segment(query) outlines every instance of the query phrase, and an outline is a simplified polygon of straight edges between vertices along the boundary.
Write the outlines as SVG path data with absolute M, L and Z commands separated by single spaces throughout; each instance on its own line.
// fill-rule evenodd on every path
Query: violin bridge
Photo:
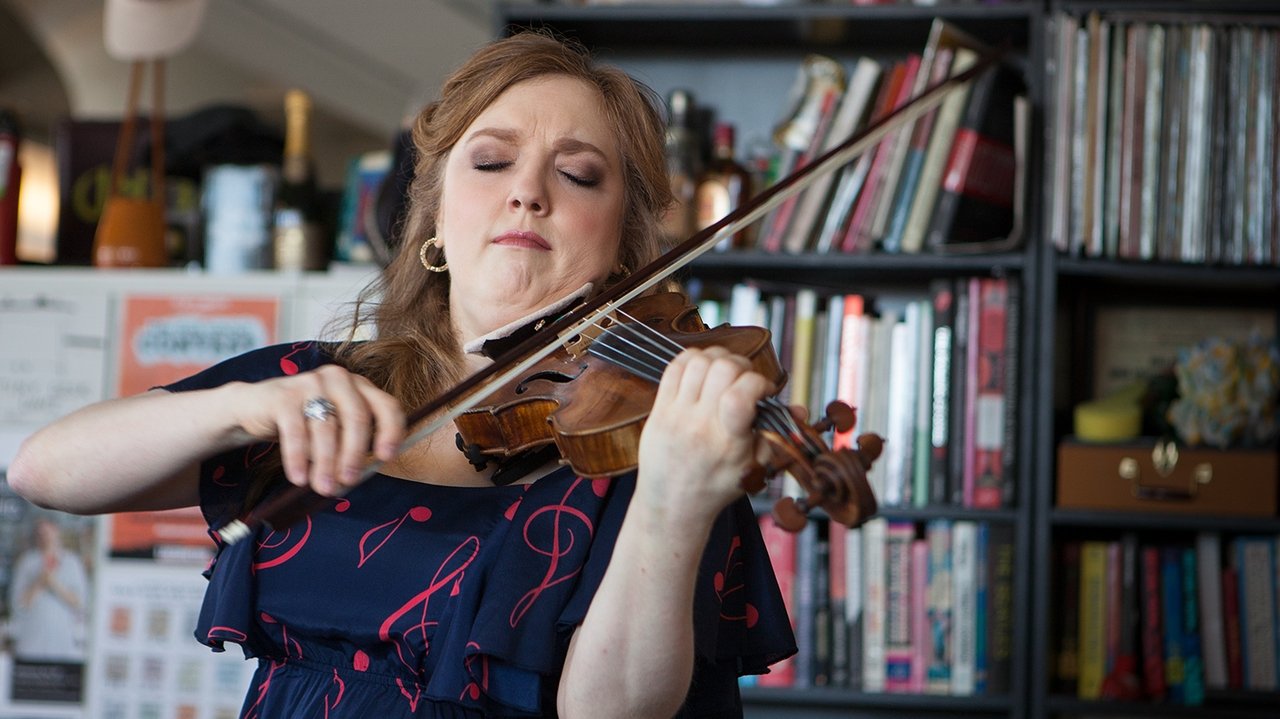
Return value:
M 567 353 L 575 360 L 582 359 L 587 353 L 588 347 L 602 334 L 617 323 L 614 317 L 610 315 L 603 318 L 595 323 L 584 325 L 574 334 L 562 341 L 562 345 Z

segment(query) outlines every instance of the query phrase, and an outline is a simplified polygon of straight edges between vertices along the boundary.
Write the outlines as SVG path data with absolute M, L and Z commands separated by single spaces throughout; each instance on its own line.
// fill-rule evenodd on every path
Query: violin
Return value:
M 755 370 L 781 389 L 787 378 L 770 341 L 770 332 L 762 327 L 705 326 L 692 303 L 683 294 L 668 292 L 640 297 L 625 304 L 589 338 L 582 336 L 544 358 L 525 374 L 490 393 L 484 405 L 459 414 L 454 421 L 462 444 L 471 452 L 497 460 L 554 443 L 563 461 L 584 477 L 616 476 L 636 469 L 641 432 L 656 396 L 658 382 L 667 364 L 684 348 L 719 346 L 747 359 Z M 834 519 L 852 528 L 876 513 L 876 503 L 865 474 L 880 453 L 881 439 L 865 434 L 858 449 L 829 450 L 820 435 L 830 429 L 849 431 L 857 419 L 852 409 L 840 402 L 829 404 L 825 419 L 810 427 L 799 424 L 785 405 L 773 397 L 757 403 L 756 431 L 764 440 L 770 458 L 743 478 L 743 489 L 753 494 L 764 488 L 766 478 L 784 470 L 791 473 L 808 494 L 799 501 L 788 496 L 775 503 L 774 516 L 779 525 L 794 532 L 804 527 L 809 508 L 821 508 Z
M 654 342 L 655 362 L 616 362 L 616 367 L 641 377 L 651 386 L 669 359 L 686 346 L 661 330 L 666 329 L 684 341 L 719 345 L 735 332 L 706 328 L 693 311 L 670 311 L 672 299 L 634 301 L 680 269 L 824 176 L 848 164 L 899 126 L 935 108 L 944 98 L 1001 59 L 1005 49 L 984 54 L 970 68 L 944 79 L 765 190 L 744 205 L 533 334 L 408 417 L 407 425 L 416 428 L 400 447 L 408 448 L 450 423 L 470 426 L 468 444 L 477 444 L 495 456 L 554 441 L 569 455 L 582 458 L 576 446 L 589 447 L 602 437 L 615 440 L 605 456 L 617 453 L 604 467 L 622 473 L 633 467 L 642 417 L 622 415 L 619 428 L 606 421 L 595 427 L 597 436 L 557 433 L 556 428 L 580 417 L 593 404 L 608 404 L 627 392 L 608 389 L 621 376 L 612 372 L 587 374 L 577 356 L 604 340 L 594 357 L 644 335 Z M 771 472 L 788 471 L 807 493 L 802 499 L 784 499 L 773 507 L 777 524 L 793 531 L 803 528 L 809 510 L 821 507 L 834 520 L 853 527 L 870 517 L 877 508 L 865 474 L 882 450 L 881 438 L 870 435 L 859 436 L 854 449 L 830 450 L 820 436 L 827 430 L 847 431 L 854 425 L 855 411 L 839 402 L 828 406 L 825 418 L 813 426 L 800 425 L 782 403 L 770 398 L 758 405 L 757 429 L 772 451 L 769 461 L 744 478 L 744 489 L 757 492 Z M 228 545 L 249 536 L 257 526 L 286 527 L 330 501 L 306 488 L 290 485 L 215 532 Z M 540 401 L 518 401 L 533 388 L 541 390 L 542 380 L 568 385 L 564 378 L 593 375 L 607 380 L 583 383 L 596 386 L 597 398 L 567 402 L 545 394 Z M 762 362 L 766 378 L 784 377 L 762 328 L 730 328 L 756 337 L 755 349 L 744 353 L 753 363 Z M 528 434 L 505 433 L 513 417 L 536 428 Z M 361 473 L 366 478 L 377 472 L 382 463 L 373 460 Z M 499 389 L 510 389 L 508 394 L 482 407 Z M 617 387 L 635 388 L 632 378 Z M 642 321 L 626 320 L 638 311 Z

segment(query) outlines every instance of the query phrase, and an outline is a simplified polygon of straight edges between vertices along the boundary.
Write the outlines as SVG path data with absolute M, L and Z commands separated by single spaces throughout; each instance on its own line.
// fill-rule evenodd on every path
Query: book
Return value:
M 912 123 L 904 151 L 900 151 L 901 159 L 896 176 L 892 192 L 886 196 L 887 203 L 877 213 L 876 236 L 879 240 L 881 251 L 893 253 L 906 251 L 902 239 L 910 210 L 918 185 L 937 117 L 942 107 L 937 107 L 924 113 Z M 949 77 L 958 49 L 950 47 L 940 47 L 935 50 L 930 70 L 929 86 L 937 85 Z M 943 107 L 960 90 L 956 90 L 943 101 Z
M 929 545 L 927 539 L 915 539 L 911 546 L 911 567 L 910 600 L 912 656 L 911 673 L 907 691 L 916 694 L 923 693 L 926 681 L 926 671 L 929 655 L 928 589 Z
M 970 520 L 958 520 L 952 526 L 953 638 L 950 693 L 959 697 L 974 694 L 975 687 L 977 616 L 977 523 Z
M 1183 614 L 1182 637 L 1183 669 L 1183 696 L 1185 704 L 1193 706 L 1203 705 L 1205 698 L 1205 687 L 1199 625 L 1199 605 L 1197 587 L 1198 581 L 1196 548 L 1187 546 L 1181 550 Z
M 1013 526 L 1000 523 L 985 523 L 987 537 L 985 559 L 987 577 L 986 626 L 986 675 L 982 690 L 986 695 L 1004 695 L 1012 689 L 1013 638 L 1015 609 L 1013 600 L 1014 590 L 1015 547 Z
M 1079 627 L 1079 661 L 1077 696 L 1083 699 L 1100 699 L 1103 678 L 1106 672 L 1107 594 L 1107 543 L 1100 541 L 1084 541 L 1080 550 Z
M 1139 607 L 1139 549 L 1137 537 L 1133 532 L 1125 532 L 1119 542 L 1113 543 L 1110 559 L 1114 564 L 1109 570 L 1111 586 L 1109 621 L 1109 642 L 1115 643 L 1108 651 L 1112 656 L 1100 694 L 1105 698 L 1127 701 L 1139 700 L 1142 695 L 1138 661 Z
M 1161 590 L 1163 622 L 1163 640 L 1165 680 L 1169 700 L 1173 703 L 1185 703 L 1185 655 L 1183 643 L 1184 611 L 1182 569 L 1182 550 L 1173 546 L 1166 546 L 1161 549 Z
M 1259 536 L 1241 536 L 1234 540 L 1236 572 L 1240 584 L 1238 593 L 1244 688 L 1250 690 L 1273 691 L 1277 689 L 1276 626 L 1274 559 L 1273 543 L 1270 538 Z
M 1199 532 L 1195 539 L 1200 642 L 1203 658 L 1204 681 L 1206 689 L 1228 689 L 1226 639 L 1224 627 L 1225 610 L 1222 591 L 1222 552 L 1220 535 L 1215 532 Z
M 1022 82 L 1014 70 L 1000 63 L 976 78 L 954 137 L 941 179 L 936 203 L 925 238 L 926 247 L 937 249 L 1009 237 L 1013 229 L 1015 184 L 1018 169 L 1015 151 L 1014 99 L 1022 91 Z
M 855 436 L 865 428 L 865 395 L 863 388 L 867 366 L 870 321 L 866 314 L 866 304 L 862 295 L 848 294 L 843 297 L 839 355 L 837 365 L 837 398 L 854 408 L 858 414 L 858 422 L 849 430 L 836 433 L 832 441 L 833 449 L 851 448 L 855 446 Z
M 887 588 L 887 541 L 888 521 L 880 517 L 869 520 L 861 527 L 864 544 L 862 626 L 862 669 L 861 690 L 865 692 L 881 692 L 886 690 Z
M 919 170 L 915 190 L 907 206 L 907 210 L 899 235 L 899 244 L 903 252 L 914 253 L 922 251 L 925 246 L 925 237 L 933 214 L 948 158 L 955 144 L 956 132 L 973 87 L 971 82 L 949 93 L 938 109 Z M 965 47 L 955 48 L 953 67 L 955 74 L 967 71 L 977 63 L 978 55 L 976 51 Z
M 893 163 L 898 145 L 908 140 L 903 136 L 904 130 L 900 128 L 889 134 L 876 145 L 874 157 L 868 170 L 864 189 L 859 195 L 843 237 L 838 244 L 842 252 L 858 253 L 871 251 L 876 237 L 873 222 L 878 208 L 888 201 L 885 196 L 891 191 L 889 173 L 889 166 Z M 902 77 L 894 77 L 898 92 L 892 99 L 891 110 L 896 110 L 911 100 L 922 66 L 922 56 L 910 53 L 903 62 Z
M 846 684 L 850 689 L 860 689 L 863 685 L 863 663 L 864 599 L 866 592 L 865 571 L 866 556 L 864 552 L 863 528 L 850 528 L 845 533 L 845 545 L 846 599 L 845 614 L 848 631 L 848 678 Z
M 848 533 L 858 531 L 835 521 L 827 523 L 827 587 L 828 593 L 830 649 L 828 685 L 835 687 L 848 687 L 850 662 L 849 571 L 847 564 L 850 560 Z M 860 561 L 860 556 L 854 555 L 852 561 Z
M 1059 566 L 1060 578 L 1056 591 L 1057 602 L 1054 616 L 1058 618 L 1059 625 L 1056 634 L 1058 642 L 1054 674 L 1056 691 L 1066 694 L 1076 694 L 1078 687 L 1080 646 L 1079 623 L 1080 614 L 1081 546 L 1080 541 L 1067 541 L 1059 545 Z
M 911 568 L 912 546 L 915 539 L 915 528 L 913 523 L 904 521 L 890 521 L 887 526 L 885 544 L 885 631 L 884 650 L 885 672 L 885 691 L 901 693 L 912 691 L 913 659 L 910 590 L 912 572 Z
M 970 285 L 970 318 L 976 329 L 969 346 L 970 368 L 966 382 L 969 389 L 968 419 L 972 432 L 967 435 L 966 448 L 971 454 L 964 473 L 965 506 L 981 508 L 998 508 L 1005 502 L 1006 486 L 1013 479 L 1007 475 L 1006 453 L 1014 451 L 1005 436 L 1006 424 L 1006 403 L 1014 400 L 1008 391 L 1006 374 L 1010 363 L 1009 351 L 1008 294 L 1010 281 L 1005 278 L 976 278 Z
M 816 592 L 818 567 L 816 554 L 817 538 L 817 523 L 809 522 L 795 536 L 795 574 L 793 586 L 795 612 L 793 619 L 797 649 L 791 686 L 795 688 L 807 688 L 813 685 L 818 640 L 816 623 L 818 610 Z
M 1223 566 L 1221 579 L 1223 602 L 1223 628 L 1227 674 L 1227 689 L 1239 690 L 1244 687 L 1243 670 L 1242 635 L 1239 595 L 1240 580 L 1238 574 L 1232 565 Z
M 928 595 L 926 611 L 929 625 L 929 648 L 928 663 L 925 673 L 925 694 L 948 694 L 951 690 L 951 674 L 954 647 L 953 630 L 953 593 L 954 587 L 952 573 L 952 519 L 934 519 L 927 522 L 925 538 L 929 548 Z
M 1141 549 L 1141 561 L 1142 641 L 1142 678 L 1145 695 L 1152 701 L 1163 701 L 1167 692 L 1164 666 L 1163 639 L 1163 617 L 1161 591 L 1160 548 L 1155 546 L 1146 546 Z
M 815 157 L 825 154 L 852 136 L 865 120 L 881 75 L 881 65 L 869 57 L 861 57 L 856 61 L 848 81 L 819 146 L 814 153 Z M 839 172 L 825 173 L 799 195 L 790 228 L 784 242 L 787 252 L 798 253 L 816 247 L 813 237 L 821 230 L 819 219 L 829 203 L 831 190 Z
M 760 529 L 780 591 L 794 630 L 796 626 L 796 536 L 778 526 L 770 516 L 760 516 L 759 521 Z M 795 679 L 795 665 L 797 654 L 772 665 L 768 673 L 760 675 L 756 685 L 763 687 L 791 687 Z
M 929 490 L 928 499 L 930 504 L 943 505 L 950 501 L 949 475 L 949 461 L 952 401 L 952 366 L 954 358 L 953 335 L 956 316 L 956 295 L 954 281 L 947 277 L 931 280 L 929 290 L 933 329 L 931 345 L 932 354 L 929 415 Z

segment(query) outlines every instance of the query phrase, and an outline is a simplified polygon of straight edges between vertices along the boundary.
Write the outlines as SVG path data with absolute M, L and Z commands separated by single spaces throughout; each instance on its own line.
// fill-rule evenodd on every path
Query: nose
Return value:
M 549 199 L 541 168 L 533 167 L 533 162 L 515 176 L 508 203 L 512 211 L 522 210 L 538 214 L 545 214 L 549 208 Z

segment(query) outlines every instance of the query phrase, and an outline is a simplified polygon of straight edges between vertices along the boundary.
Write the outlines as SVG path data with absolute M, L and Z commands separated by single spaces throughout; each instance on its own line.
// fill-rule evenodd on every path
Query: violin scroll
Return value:
M 796 443 L 769 432 L 762 433 L 769 441 L 775 457 L 759 474 L 783 471 L 790 472 L 806 494 L 802 498 L 784 497 L 775 502 L 772 514 L 777 525 L 788 531 L 799 532 L 807 523 L 807 512 L 820 507 L 833 520 L 850 527 L 858 527 L 877 512 L 877 503 L 867 478 L 867 472 L 883 450 L 883 438 L 873 434 L 861 434 L 856 441 L 856 448 L 828 449 L 823 444 L 821 450 L 808 456 L 797 448 L 797 444 L 812 446 L 822 432 L 832 429 L 843 432 L 850 430 L 856 422 L 856 411 L 841 401 L 828 404 L 824 418 L 810 427 L 801 427 L 808 436 L 806 442 Z M 751 491 L 748 481 L 754 486 L 763 487 L 763 479 L 757 479 L 754 472 L 744 479 L 744 488 Z

